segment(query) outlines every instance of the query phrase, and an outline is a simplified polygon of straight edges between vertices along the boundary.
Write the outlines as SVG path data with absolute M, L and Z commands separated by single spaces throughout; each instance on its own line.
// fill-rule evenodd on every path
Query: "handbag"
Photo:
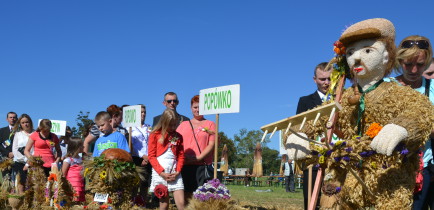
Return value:
M 212 179 L 213 177 L 214 167 L 211 165 L 207 165 L 204 161 L 204 164 L 199 166 L 196 172 L 196 180 L 198 184 L 198 186 L 202 186 L 205 182 Z M 194 133 L 194 129 L 192 124 L 190 120 L 189 122 L 190 124 L 192 129 L 193 135 L 200 153 L 201 153 L 201 150 L 195 135 Z

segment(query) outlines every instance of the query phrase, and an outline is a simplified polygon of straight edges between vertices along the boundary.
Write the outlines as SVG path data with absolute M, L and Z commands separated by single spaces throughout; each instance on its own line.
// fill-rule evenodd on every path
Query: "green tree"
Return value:
M 83 138 L 87 137 L 82 135 L 85 134 L 86 134 L 89 127 L 89 126 L 93 124 L 93 122 L 90 118 L 89 120 L 89 112 L 86 112 L 80 111 L 78 115 L 77 116 L 76 120 L 78 129 L 76 129 L 76 135 L 81 137 L 82 138 Z
M 235 161 L 234 159 L 233 167 L 240 168 L 248 168 L 252 169 L 254 160 L 254 152 L 257 143 L 261 141 L 263 134 L 263 132 L 259 130 L 254 130 L 248 131 L 245 129 L 241 129 L 239 133 L 234 136 L 234 141 L 237 155 Z M 265 145 L 271 141 L 267 138 L 261 143 L 262 151 L 262 163 L 264 174 L 271 172 L 269 171 L 277 172 L 280 166 L 279 151 L 270 148 Z
M 272 149 L 265 146 L 264 148 L 263 146 L 262 157 L 263 157 L 262 162 L 264 175 L 268 175 L 271 171 L 274 173 L 279 173 L 280 167 L 281 159 L 279 156 L 279 151 L 277 150 Z
M 218 139 L 219 137 L 218 154 L 219 159 L 216 161 L 220 161 L 221 156 L 224 145 L 226 145 L 228 149 L 228 159 L 229 167 L 232 167 L 233 162 L 235 161 L 236 155 L 236 149 L 233 140 L 227 137 L 227 135 L 223 132 L 219 132 Z
M 241 168 L 251 168 L 252 170 L 253 165 L 254 155 L 253 157 L 255 147 L 256 147 L 257 142 L 260 142 L 262 137 L 263 133 L 262 131 L 256 130 L 247 131 L 247 129 L 240 129 L 239 134 L 234 135 L 234 141 L 237 153 L 237 157 L 234 163 L 234 167 Z M 261 144 L 262 148 L 268 141 L 269 143 L 269 139 L 265 139 L 263 143 Z

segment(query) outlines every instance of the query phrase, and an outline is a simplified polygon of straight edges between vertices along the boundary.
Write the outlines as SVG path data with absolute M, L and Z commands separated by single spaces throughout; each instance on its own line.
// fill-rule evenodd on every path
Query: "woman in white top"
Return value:
M 15 176 L 19 174 L 20 176 L 20 182 L 16 184 L 18 184 L 18 193 L 24 193 L 24 186 L 26 181 L 27 175 L 27 165 L 26 167 L 27 158 L 24 154 L 24 149 L 28 141 L 30 135 L 33 131 L 33 123 L 29 115 L 25 114 L 22 114 L 15 125 L 14 128 L 16 134 L 15 135 L 13 141 L 12 151 L 14 156 L 13 173 Z

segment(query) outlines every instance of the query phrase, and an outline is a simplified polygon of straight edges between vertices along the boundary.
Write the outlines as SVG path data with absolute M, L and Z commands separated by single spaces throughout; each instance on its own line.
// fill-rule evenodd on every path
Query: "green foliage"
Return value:
M 76 120 L 78 128 L 78 131 L 76 128 L 76 136 L 81 136 L 79 137 L 84 138 L 86 137 L 88 128 L 93 124 L 93 122 L 90 118 L 89 120 L 89 112 L 86 112 L 80 111 L 78 115 L 77 116 Z M 75 128 L 74 126 L 73 130 L 74 132 L 74 128 Z M 74 136 L 74 133 L 73 134 Z
M 279 172 L 281 160 L 279 156 L 279 151 L 272 149 L 269 148 L 265 146 L 264 148 L 263 146 L 262 157 L 263 157 L 262 162 L 264 175 L 268 175 L 272 170 L 273 173 L 277 173 Z
M 263 134 L 263 132 L 259 130 L 253 130 L 249 131 L 246 129 L 241 129 L 239 133 L 235 135 L 234 140 L 236 151 L 236 157 L 233 164 L 230 164 L 230 167 L 239 168 L 248 168 L 252 169 L 254 160 L 254 151 L 257 143 L 261 141 Z M 267 137 L 262 144 L 261 142 L 262 152 L 262 162 L 264 174 L 265 174 L 271 171 L 276 172 L 279 170 L 280 165 L 279 152 L 266 146 L 270 141 Z
M 242 128 L 244 129 L 240 129 L 239 134 L 234 135 L 234 140 L 238 154 L 249 154 L 253 152 L 256 146 L 257 142 L 260 142 L 263 134 L 263 132 L 259 130 L 255 130 L 247 131 L 247 129 Z M 261 146 L 263 146 L 271 140 L 267 139 L 269 138 L 265 139 Z
M 75 137 L 80 136 L 78 132 L 78 129 L 76 127 L 72 127 L 71 129 L 72 133 L 72 136 Z

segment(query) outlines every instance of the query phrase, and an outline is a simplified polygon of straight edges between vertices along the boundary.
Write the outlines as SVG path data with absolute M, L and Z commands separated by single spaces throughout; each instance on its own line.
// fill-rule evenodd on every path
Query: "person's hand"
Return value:
M 24 167 L 23 166 L 23 171 L 27 171 L 29 167 L 26 163 Z
M 141 165 L 142 166 L 144 166 L 148 164 L 149 163 L 148 156 L 144 155 L 143 154 L 142 160 L 143 158 Z
M 166 181 L 172 182 L 170 181 L 175 181 L 177 176 L 179 175 L 179 172 L 174 172 L 176 173 L 172 173 L 168 176 L 170 177 L 169 180 Z
M 13 158 L 14 156 L 12 152 L 11 151 L 8 155 L 9 158 Z
M 381 154 L 389 156 L 391 155 L 398 143 L 405 139 L 408 135 L 408 133 L 406 129 L 405 128 L 395 124 L 387 124 L 381 129 L 379 133 L 375 136 L 370 145 L 372 149 Z
M 170 181 L 170 177 L 171 179 L 170 174 L 163 172 L 159 174 L 161 175 L 160 176 L 166 181 Z

